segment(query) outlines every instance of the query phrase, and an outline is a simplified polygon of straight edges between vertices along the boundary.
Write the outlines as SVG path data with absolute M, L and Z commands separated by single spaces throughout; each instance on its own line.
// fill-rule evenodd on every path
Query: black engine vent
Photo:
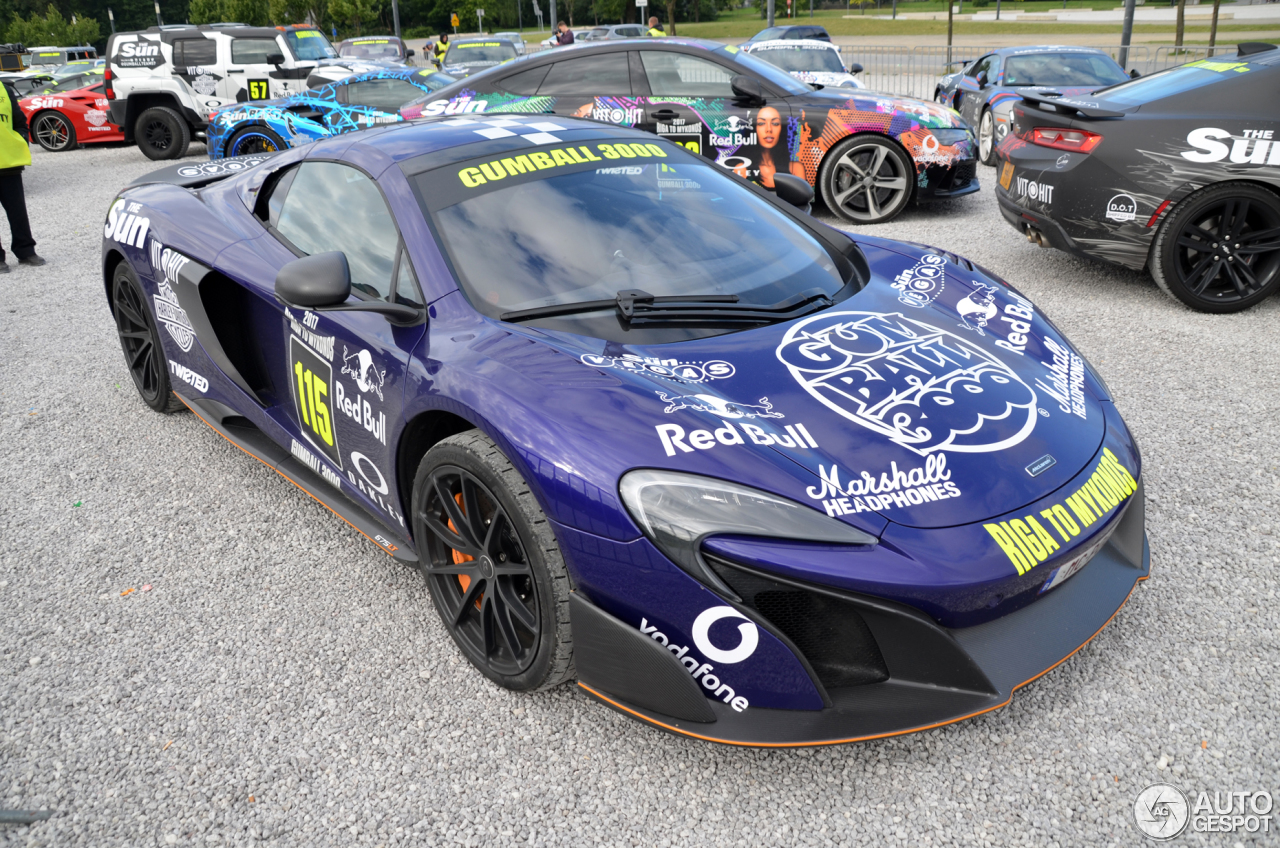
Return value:
M 870 630 L 853 603 L 826 592 L 810 590 L 795 584 L 780 582 L 760 573 L 708 554 L 704 551 L 703 555 L 714 570 L 743 600 L 744 605 L 756 611 L 791 641 L 809 663 L 819 680 L 828 690 L 879 682 L 888 679 L 888 669 Z

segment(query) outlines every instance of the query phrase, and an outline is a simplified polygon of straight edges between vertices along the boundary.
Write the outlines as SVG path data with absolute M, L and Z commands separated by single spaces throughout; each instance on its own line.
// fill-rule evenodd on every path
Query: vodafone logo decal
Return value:
M 697 650 L 712 661 L 724 664 L 732 664 L 739 663 L 749 658 L 757 648 L 759 640 L 758 629 L 756 625 L 731 606 L 718 606 L 706 610 L 697 617 L 692 626 L 691 633 Z M 722 649 L 714 645 L 709 638 L 709 632 L 712 624 L 725 618 L 738 618 L 744 622 L 737 627 L 742 640 L 737 646 L 730 649 Z

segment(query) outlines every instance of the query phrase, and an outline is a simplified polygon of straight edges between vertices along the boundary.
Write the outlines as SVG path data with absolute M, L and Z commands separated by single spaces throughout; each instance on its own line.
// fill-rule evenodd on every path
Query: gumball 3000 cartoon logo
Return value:
M 777 349 L 777 356 L 809 394 L 842 416 L 923 456 L 935 451 L 978 453 L 1006 449 L 1023 441 L 1036 426 L 1036 393 L 1006 364 L 961 337 L 899 313 L 846 312 L 817 315 L 790 328 Z

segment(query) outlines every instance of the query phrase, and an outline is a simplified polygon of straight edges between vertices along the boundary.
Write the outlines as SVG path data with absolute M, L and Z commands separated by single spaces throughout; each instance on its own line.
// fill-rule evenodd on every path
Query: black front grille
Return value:
M 954 190 L 963 188 L 968 186 L 971 181 L 975 179 L 976 175 L 976 162 L 972 161 L 959 163 L 951 170 L 949 184 L 945 178 L 941 188 L 949 190 Z
M 829 690 L 878 682 L 888 679 L 888 669 L 872 633 L 853 603 L 834 595 L 775 580 L 703 552 L 713 569 L 743 600 L 744 605 L 754 610 L 789 639 L 809 663 L 821 683 Z

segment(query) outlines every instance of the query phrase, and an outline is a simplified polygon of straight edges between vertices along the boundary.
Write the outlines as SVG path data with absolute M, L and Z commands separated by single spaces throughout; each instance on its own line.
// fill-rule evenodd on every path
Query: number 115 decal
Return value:
M 300 428 L 304 436 L 339 468 L 343 467 L 336 431 L 328 403 L 332 393 L 332 367 L 296 336 L 290 336 L 290 356 L 294 403 Z

